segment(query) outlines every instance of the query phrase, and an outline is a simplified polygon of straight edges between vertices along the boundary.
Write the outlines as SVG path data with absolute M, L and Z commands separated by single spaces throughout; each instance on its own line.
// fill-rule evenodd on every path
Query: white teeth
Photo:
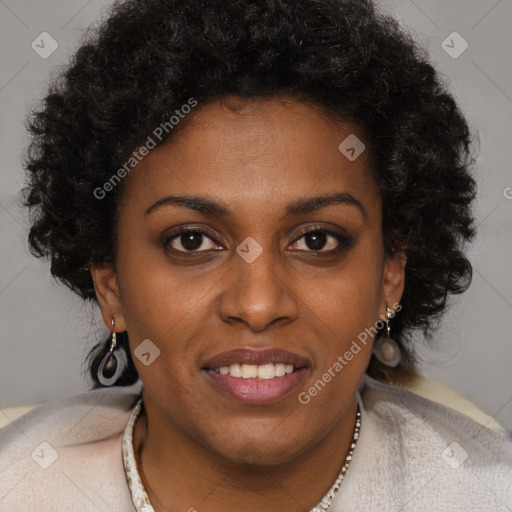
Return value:
M 274 365 L 275 369 L 275 376 L 277 377 L 281 377 L 285 375 L 286 373 L 286 365 L 282 363 L 278 363 Z M 293 368 L 292 366 L 292 370 L 293 372 Z
M 229 366 L 222 366 L 214 370 L 223 375 L 229 375 L 232 377 L 247 379 L 254 379 L 269 380 L 278 377 L 282 377 L 293 372 L 295 367 L 292 365 L 287 365 L 283 363 L 267 363 L 262 365 L 237 364 L 233 364 Z
M 233 377 L 242 377 L 242 374 L 241 365 L 237 364 L 232 364 L 229 368 L 229 374 Z
M 274 364 L 269 363 L 271 364 L 266 364 L 258 366 L 257 369 L 257 374 L 258 378 L 266 380 L 272 379 L 276 376 L 274 366 Z
M 258 377 L 258 366 L 256 365 L 252 365 L 242 364 L 241 370 L 241 374 L 242 378 L 246 379 L 250 378 L 254 378 Z

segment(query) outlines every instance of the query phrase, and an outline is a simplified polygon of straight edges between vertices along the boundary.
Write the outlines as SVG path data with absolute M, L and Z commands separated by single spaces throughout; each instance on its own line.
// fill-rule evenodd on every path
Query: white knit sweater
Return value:
M 512 511 L 512 441 L 501 432 L 494 431 L 451 409 L 428 400 L 406 390 L 383 384 L 365 376 L 361 390 L 363 404 L 360 435 L 349 471 L 330 510 L 334 512 L 376 511 L 413 512 L 487 512 Z M 134 512 L 122 462 L 121 447 L 122 435 L 142 388 L 140 382 L 126 388 L 99 389 L 43 405 L 0 430 L 0 512 Z

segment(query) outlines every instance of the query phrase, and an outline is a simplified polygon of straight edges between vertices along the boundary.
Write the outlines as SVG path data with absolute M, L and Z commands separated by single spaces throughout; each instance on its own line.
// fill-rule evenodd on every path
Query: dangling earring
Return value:
M 120 376 L 127 365 L 127 358 L 125 350 L 119 350 L 115 351 L 117 343 L 117 337 L 115 332 L 113 330 L 111 338 L 111 344 L 109 352 L 103 357 L 98 369 L 98 381 L 104 386 L 112 386 Z M 114 327 L 114 320 L 112 317 L 112 331 Z
M 373 348 L 373 353 L 378 360 L 383 364 L 390 367 L 396 367 L 401 359 L 401 352 L 396 342 L 390 337 L 390 324 L 389 322 L 393 314 L 392 310 L 386 305 L 386 312 L 387 316 L 386 323 L 386 334 L 377 339 Z

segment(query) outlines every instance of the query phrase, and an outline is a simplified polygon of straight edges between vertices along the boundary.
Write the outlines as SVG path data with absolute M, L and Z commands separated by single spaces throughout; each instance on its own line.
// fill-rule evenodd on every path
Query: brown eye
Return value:
M 300 240 L 305 239 L 301 247 L 293 247 L 308 252 L 335 252 L 350 248 L 354 241 L 349 237 L 328 230 L 315 228 L 304 232 L 301 235 L 293 244 L 294 245 L 298 244 Z
M 194 229 L 188 229 L 180 231 L 169 238 L 166 239 L 163 245 L 166 249 L 170 246 L 173 250 L 180 252 L 201 252 L 211 250 L 217 247 L 213 240 L 209 237 L 205 231 Z M 205 246 L 205 241 L 209 241 L 210 243 Z M 201 248 L 202 246 L 202 250 L 197 250 Z

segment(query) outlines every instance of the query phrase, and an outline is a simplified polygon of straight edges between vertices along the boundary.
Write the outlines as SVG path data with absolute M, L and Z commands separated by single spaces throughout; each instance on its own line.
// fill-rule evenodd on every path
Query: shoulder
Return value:
M 382 423 L 389 426 L 395 422 L 396 418 L 400 418 L 404 428 L 413 430 L 417 427 L 427 428 L 440 435 L 444 432 L 447 436 L 456 433 L 489 440 L 494 439 L 498 441 L 510 441 L 504 429 L 491 417 L 481 413 L 478 422 L 459 411 L 448 406 L 415 393 L 403 388 L 386 384 L 376 380 L 366 375 L 363 382 L 362 391 L 364 395 L 364 402 L 366 409 L 379 418 Z
M 363 406 L 360 437 L 345 484 L 344 496 L 340 503 L 344 506 L 367 489 L 372 489 L 371 495 L 366 493 L 362 510 L 368 509 L 414 511 L 465 511 L 482 510 L 507 511 L 512 508 L 512 440 L 503 432 L 488 428 L 459 412 L 398 387 L 387 385 L 365 376 L 363 385 L 360 389 Z
M 122 466 L 121 443 L 122 434 L 133 408 L 140 397 L 142 388 L 140 382 L 128 387 L 116 387 L 93 390 L 42 405 L 0 430 L 0 510 L 34 511 L 39 510 L 76 510 L 131 510 Z

